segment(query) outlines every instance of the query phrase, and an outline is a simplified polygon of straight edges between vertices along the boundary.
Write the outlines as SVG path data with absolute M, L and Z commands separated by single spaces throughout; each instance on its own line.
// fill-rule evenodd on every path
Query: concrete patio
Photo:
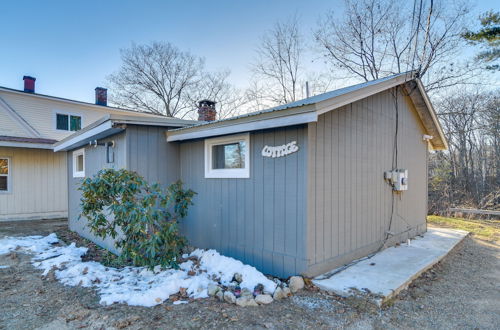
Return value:
M 404 289 L 414 280 L 444 257 L 461 241 L 469 234 L 465 231 L 440 228 L 429 228 L 424 236 L 411 240 L 410 245 L 406 244 L 386 249 L 367 259 L 362 260 L 339 272 L 334 270 L 316 278 L 313 283 L 321 289 L 346 297 L 361 292 L 368 292 L 376 295 L 375 302 L 380 305 L 397 294 Z

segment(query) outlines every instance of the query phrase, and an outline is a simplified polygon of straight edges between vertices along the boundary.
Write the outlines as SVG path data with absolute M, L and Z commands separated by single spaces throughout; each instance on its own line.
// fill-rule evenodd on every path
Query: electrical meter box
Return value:
M 398 169 L 394 171 L 393 172 L 393 184 L 394 190 L 399 191 L 404 191 L 408 190 L 408 170 L 402 169 Z
M 386 171 L 384 174 L 384 178 L 390 183 L 395 191 L 404 191 L 408 190 L 408 170 L 404 169 L 397 169 L 390 171 Z

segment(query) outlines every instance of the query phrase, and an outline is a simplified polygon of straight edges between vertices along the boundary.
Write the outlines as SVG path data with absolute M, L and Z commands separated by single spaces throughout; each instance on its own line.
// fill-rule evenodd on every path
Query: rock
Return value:
M 207 290 L 208 295 L 210 296 L 214 296 L 216 295 L 219 290 L 220 292 L 220 287 L 216 285 L 213 284 L 209 284 Z
M 283 290 L 283 294 L 284 292 L 285 297 L 288 297 L 292 295 L 291 291 L 289 287 L 284 287 Z
M 295 293 L 300 290 L 304 288 L 304 281 L 302 277 L 300 276 L 292 276 L 289 281 L 289 287 L 292 293 Z
M 287 296 L 284 291 L 281 287 L 277 287 L 273 295 L 273 299 L 276 300 L 280 300 L 286 298 L 287 298 Z
M 251 296 L 253 299 L 253 293 L 249 290 L 247 288 L 243 288 L 245 289 L 242 289 L 241 294 L 241 296 Z
M 236 304 L 241 307 L 256 306 L 258 306 L 257 302 L 253 299 L 253 296 L 245 295 L 247 296 L 243 296 L 237 299 L 236 300 Z
M 226 291 L 225 293 L 224 291 L 224 300 L 229 303 L 234 304 L 236 303 L 236 299 L 235 295 L 231 292 L 230 291 Z
M 216 298 L 221 301 L 224 301 L 224 294 L 222 290 L 218 290 L 216 294 L 215 295 Z
M 264 287 L 262 284 L 257 284 L 254 289 L 254 293 L 253 291 L 254 296 L 256 296 L 263 293 Z
M 273 300 L 274 299 L 270 296 L 272 295 L 264 294 L 260 294 L 255 297 L 255 302 L 260 305 L 266 304 L 270 304 Z
M 238 281 L 238 284 L 242 282 L 243 280 L 243 278 L 241 274 L 239 273 L 235 273 L 234 275 L 234 279 L 237 283 Z

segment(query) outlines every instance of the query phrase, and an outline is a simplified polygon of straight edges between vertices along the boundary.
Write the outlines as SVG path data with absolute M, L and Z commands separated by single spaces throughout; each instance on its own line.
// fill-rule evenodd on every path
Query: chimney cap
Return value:
M 199 107 L 206 106 L 211 107 L 215 107 L 215 105 L 217 102 L 207 99 L 203 99 L 198 102 L 199 106 Z
M 107 88 L 101 87 L 96 87 L 95 90 L 102 90 L 107 91 Z
M 25 76 L 27 75 L 23 76 L 23 80 L 29 79 L 30 80 L 36 81 L 36 78 L 31 76 Z

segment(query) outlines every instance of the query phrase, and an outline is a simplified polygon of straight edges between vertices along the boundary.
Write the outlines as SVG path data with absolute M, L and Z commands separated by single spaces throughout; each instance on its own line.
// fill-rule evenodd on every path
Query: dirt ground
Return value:
M 81 328 L 98 329 L 201 328 L 305 328 L 394 329 L 398 328 L 457 329 L 497 329 L 500 322 L 500 246 L 482 241 L 469 236 L 451 252 L 445 259 L 418 279 L 388 306 L 379 309 L 361 300 L 347 300 L 315 290 L 304 290 L 291 298 L 264 306 L 243 308 L 219 302 L 212 298 L 200 300 L 184 305 L 172 305 L 169 301 L 152 308 L 134 307 L 123 305 L 102 306 L 94 289 L 63 286 L 52 277 L 42 278 L 41 272 L 30 265 L 30 256 L 19 253 L 0 255 L 0 265 L 11 266 L 0 270 L 0 329 L 77 329 Z M 4 236 L 46 235 L 52 232 L 64 233 L 66 223 L 58 221 L 0 223 L 0 238 Z

